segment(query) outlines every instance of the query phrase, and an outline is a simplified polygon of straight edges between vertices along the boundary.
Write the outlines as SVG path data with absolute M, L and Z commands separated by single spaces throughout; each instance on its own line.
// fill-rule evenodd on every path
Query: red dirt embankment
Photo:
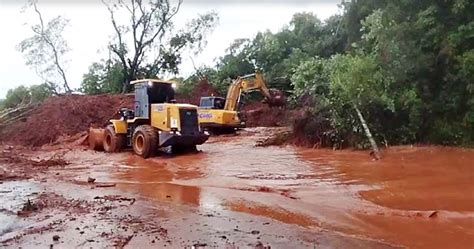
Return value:
M 263 126 L 268 127 L 285 125 L 289 119 L 288 116 L 289 113 L 287 109 L 282 108 L 278 107 L 271 107 L 264 103 L 258 102 L 252 102 L 245 105 L 243 109 L 243 112 L 246 118 L 246 123 L 247 127 L 256 127 Z
M 58 96 L 49 98 L 39 106 L 26 118 L 9 125 L 0 130 L 1 139 L 0 142 L 6 142 L 10 144 L 19 144 L 29 146 L 40 146 L 54 142 L 59 138 L 73 136 L 79 133 L 87 131 L 91 127 L 102 127 L 106 125 L 109 119 L 116 117 L 119 109 L 123 107 L 133 108 L 133 95 L 68 95 L 66 96 Z M 279 121 L 282 116 L 282 110 L 271 108 L 259 102 L 247 105 L 245 109 L 247 116 L 248 126 L 275 126 L 280 124 Z M 199 100 L 201 96 L 209 96 L 218 92 L 206 81 L 201 81 L 190 95 L 177 95 L 176 97 L 179 103 L 186 103 L 199 104 Z
M 31 146 L 39 146 L 56 141 L 61 136 L 71 136 L 87 130 L 91 126 L 104 126 L 109 119 L 113 118 L 121 107 L 126 107 L 131 108 L 133 105 L 133 97 L 125 95 L 96 95 L 92 96 L 78 95 L 63 96 L 51 97 L 44 102 L 33 112 L 25 119 L 14 123 L 4 128 L 1 132 L 1 141 L 6 142 Z

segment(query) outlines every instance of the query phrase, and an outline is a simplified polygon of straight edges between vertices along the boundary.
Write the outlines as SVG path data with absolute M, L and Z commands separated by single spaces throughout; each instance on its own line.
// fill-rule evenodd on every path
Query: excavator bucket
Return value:
M 265 100 L 266 103 L 270 106 L 285 106 L 286 104 L 286 98 L 283 92 L 279 90 L 275 89 L 269 89 L 271 97 L 271 98 Z
M 89 131 L 88 138 L 89 148 L 93 150 L 101 151 L 104 150 L 103 145 L 104 138 L 105 136 L 105 129 L 99 128 L 90 128 Z

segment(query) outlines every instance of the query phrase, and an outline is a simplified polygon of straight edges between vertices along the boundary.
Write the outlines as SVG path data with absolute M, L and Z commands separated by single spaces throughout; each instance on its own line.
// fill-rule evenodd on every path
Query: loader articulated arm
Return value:
M 265 98 L 265 101 L 269 104 L 275 103 L 275 105 L 283 105 L 282 95 L 280 93 L 276 96 L 272 95 L 271 91 L 268 89 L 261 73 L 256 73 L 238 77 L 231 85 L 227 93 L 226 101 L 224 109 L 231 111 L 236 111 L 238 107 L 238 103 L 240 102 L 241 92 L 248 92 L 256 90 L 259 90 Z

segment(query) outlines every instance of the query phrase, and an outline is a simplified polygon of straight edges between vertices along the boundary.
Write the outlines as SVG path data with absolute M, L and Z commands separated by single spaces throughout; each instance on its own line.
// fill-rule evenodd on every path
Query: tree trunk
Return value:
M 131 90 L 130 86 L 130 82 L 135 79 L 131 78 L 133 77 L 129 71 L 127 70 L 129 69 L 122 70 L 124 75 L 123 80 L 124 80 L 122 84 L 122 92 L 123 94 L 127 93 Z
M 121 93 L 124 94 L 128 92 L 128 88 L 127 83 L 128 85 L 127 81 L 124 81 L 122 85 L 122 89 Z
M 364 129 L 366 135 L 369 140 L 370 143 L 372 148 L 374 157 L 378 160 L 382 158 L 381 157 L 380 151 L 374 139 L 362 114 L 356 105 L 354 103 L 354 106 L 355 110 Z

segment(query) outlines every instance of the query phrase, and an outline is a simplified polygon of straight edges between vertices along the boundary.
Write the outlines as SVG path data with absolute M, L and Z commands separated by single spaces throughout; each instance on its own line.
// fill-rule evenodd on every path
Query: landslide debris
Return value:
M 125 95 L 112 95 L 104 94 L 102 95 L 67 95 L 51 97 L 46 100 L 32 109 L 28 109 L 28 112 L 21 114 L 21 118 L 13 120 L 0 127 L 0 144 L 8 144 L 38 147 L 47 144 L 58 144 L 66 142 L 80 134 L 86 134 L 90 127 L 104 127 L 111 118 L 118 118 L 118 110 L 121 108 L 133 108 L 134 102 L 133 94 Z M 243 110 L 243 115 L 245 116 L 248 127 L 263 126 L 280 126 L 288 123 L 288 111 L 282 108 L 272 107 L 260 102 L 247 103 Z M 201 80 L 189 94 L 178 94 L 176 96 L 178 103 L 189 103 L 197 105 L 199 104 L 200 97 L 205 96 L 218 95 L 218 91 L 206 80 Z
M 74 135 L 81 132 L 87 131 L 90 126 L 96 126 L 101 127 L 105 125 L 107 121 L 117 115 L 117 111 L 122 107 L 132 108 L 133 104 L 133 96 L 125 95 L 95 95 L 91 96 L 81 95 L 65 95 L 52 97 L 46 100 L 25 117 L 7 125 L 0 130 L 1 142 L 29 146 L 39 146 L 54 142 L 61 137 Z

